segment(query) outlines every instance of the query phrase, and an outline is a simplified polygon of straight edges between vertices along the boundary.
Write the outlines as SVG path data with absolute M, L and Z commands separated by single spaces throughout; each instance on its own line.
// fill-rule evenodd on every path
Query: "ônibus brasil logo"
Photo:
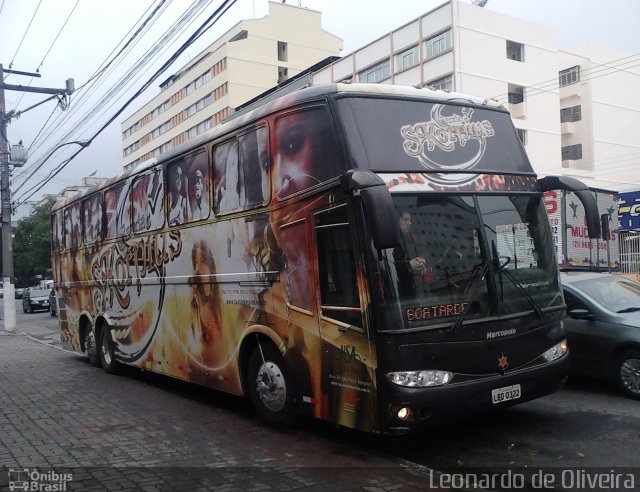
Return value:
M 478 121 L 471 121 L 474 109 L 466 107 L 461 109 L 460 113 L 441 114 L 446 109 L 455 111 L 459 107 L 434 104 L 430 112 L 430 121 L 401 126 L 400 133 L 404 139 L 403 150 L 408 156 L 416 158 L 427 170 L 434 171 L 448 170 L 457 172 L 454 174 L 438 173 L 435 179 L 443 184 L 460 184 L 476 179 L 476 175 L 463 175 L 459 174 L 470 170 L 480 161 L 486 150 L 487 139 L 495 135 L 494 129 L 490 121 L 486 120 Z

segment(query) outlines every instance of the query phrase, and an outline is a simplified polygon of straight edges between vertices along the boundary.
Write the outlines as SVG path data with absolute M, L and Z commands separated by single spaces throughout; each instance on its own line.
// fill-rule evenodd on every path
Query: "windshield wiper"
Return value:
M 615 312 L 619 313 L 629 313 L 633 312 L 640 311 L 640 307 L 630 307 L 623 309 Z
M 470 284 L 467 285 L 466 291 L 467 295 L 463 302 L 468 304 L 466 308 L 458 317 L 453 325 L 448 329 L 452 332 L 455 332 L 460 328 L 470 309 L 471 301 L 477 290 L 479 284 L 478 279 L 483 280 L 489 271 L 489 262 L 484 262 L 474 266 L 471 272 L 471 277 L 474 277 Z M 482 267 L 482 269 L 479 276 L 475 276 L 475 272 L 478 267 Z
M 540 307 L 522 285 L 505 267 L 510 263 L 510 258 L 505 264 L 498 267 L 498 273 L 504 274 L 513 284 L 518 290 L 527 300 L 539 318 L 542 319 L 544 316 Z

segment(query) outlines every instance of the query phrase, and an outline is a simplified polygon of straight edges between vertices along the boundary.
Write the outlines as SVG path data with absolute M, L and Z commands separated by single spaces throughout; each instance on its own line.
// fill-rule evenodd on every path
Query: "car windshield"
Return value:
M 29 295 L 31 297 L 48 297 L 49 295 L 49 290 L 40 289 L 30 290 Z
M 620 313 L 629 312 L 640 311 L 640 284 L 626 279 L 622 277 L 606 275 L 600 278 L 591 278 L 579 281 L 572 282 L 571 285 L 588 296 L 608 310 Z
M 386 326 L 407 328 L 444 323 L 460 323 L 459 318 L 470 320 L 493 316 L 501 316 L 534 311 L 541 317 L 543 309 L 562 306 L 553 242 L 540 196 L 525 195 L 515 196 L 503 196 L 422 194 L 410 196 L 394 195 L 394 202 L 398 210 L 401 241 L 398 247 L 384 251 L 380 269 L 386 277 L 384 284 L 386 300 L 396 299 L 403 321 L 402 325 L 390 317 L 395 309 L 383 308 L 383 316 L 387 316 Z

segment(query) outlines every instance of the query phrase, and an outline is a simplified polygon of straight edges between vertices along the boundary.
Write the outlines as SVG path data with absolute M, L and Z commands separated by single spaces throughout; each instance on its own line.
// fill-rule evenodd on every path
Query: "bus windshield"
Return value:
M 394 201 L 399 215 L 400 245 L 383 251 L 381 266 L 384 278 L 385 312 L 386 320 L 384 330 L 456 323 L 461 315 L 465 322 L 488 317 L 512 315 L 534 311 L 540 316 L 545 308 L 562 306 L 563 302 L 559 294 L 558 273 L 555 263 L 555 248 L 541 197 L 537 195 L 394 195 Z M 397 314 L 403 319 L 398 323 Z

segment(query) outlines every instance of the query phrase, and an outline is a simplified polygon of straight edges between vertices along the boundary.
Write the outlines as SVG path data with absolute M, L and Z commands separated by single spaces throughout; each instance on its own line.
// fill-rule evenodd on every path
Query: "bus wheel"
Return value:
M 103 325 L 100 335 L 100 341 L 98 351 L 101 363 L 103 368 L 107 373 L 112 374 L 116 373 L 118 368 L 118 364 L 114 356 L 114 346 L 108 325 Z
M 618 387 L 627 397 L 634 399 L 640 400 L 640 351 L 636 350 L 630 350 L 625 352 L 617 359 L 615 376 L 615 380 Z
M 294 394 L 292 383 L 280 354 L 272 345 L 263 343 L 254 349 L 249 360 L 247 381 L 249 396 L 257 414 L 264 420 L 270 424 L 281 427 L 289 427 L 293 422 L 295 413 Z
M 100 367 L 101 365 L 100 356 L 99 358 L 94 329 L 87 327 L 87 331 L 85 337 L 85 346 L 89 362 L 96 367 Z

